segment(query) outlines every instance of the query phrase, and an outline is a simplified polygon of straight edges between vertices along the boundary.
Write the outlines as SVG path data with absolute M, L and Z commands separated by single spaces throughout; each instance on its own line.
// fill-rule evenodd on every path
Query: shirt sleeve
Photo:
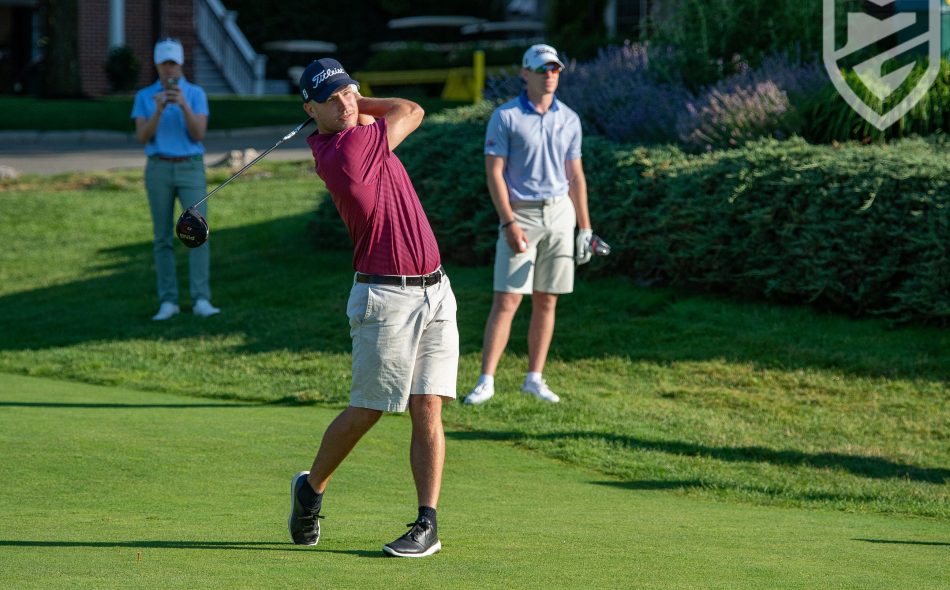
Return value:
M 364 184 L 371 182 L 379 175 L 383 163 L 390 155 L 387 133 L 387 124 L 385 118 L 378 118 L 374 124 L 368 125 L 358 125 L 341 134 L 339 148 L 339 155 L 344 172 L 352 179 Z
M 570 161 L 582 158 L 582 129 L 579 118 L 575 115 L 572 119 L 567 131 L 571 134 L 566 153 L 565 160 Z
M 191 109 L 194 114 L 208 116 L 209 114 L 209 110 L 207 98 L 205 91 L 200 87 L 194 86 L 191 98 L 189 102 Z
M 148 119 L 151 115 L 147 101 L 152 98 L 147 96 L 146 88 L 138 92 L 135 96 L 131 117 L 133 119 L 140 117 Z
M 485 145 L 484 150 L 485 155 L 491 155 L 503 157 L 508 157 L 509 149 L 509 135 L 507 127 L 502 119 L 500 109 L 496 109 L 493 113 L 486 129 Z

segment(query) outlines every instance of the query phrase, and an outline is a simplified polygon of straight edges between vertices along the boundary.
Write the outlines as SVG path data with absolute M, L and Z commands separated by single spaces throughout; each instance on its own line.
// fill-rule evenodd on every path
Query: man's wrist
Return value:
M 515 223 L 516 221 L 515 219 L 511 219 L 510 221 L 504 222 L 499 225 L 499 229 L 503 230 Z

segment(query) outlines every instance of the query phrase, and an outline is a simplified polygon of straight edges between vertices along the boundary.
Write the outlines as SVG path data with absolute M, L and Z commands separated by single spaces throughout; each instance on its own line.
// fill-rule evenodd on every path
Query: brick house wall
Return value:
M 158 38 L 173 37 L 181 41 L 185 50 L 184 74 L 190 80 L 195 81 L 193 57 L 197 41 L 194 24 L 194 0 L 125 0 L 125 44 L 133 50 L 140 62 L 139 87 L 145 86 L 153 82 L 156 74 L 153 62 L 153 47 Z M 109 46 L 109 0 L 85 0 L 78 3 L 77 14 L 79 66 L 83 94 L 92 97 L 110 94 L 110 88 L 104 67 L 108 58 Z

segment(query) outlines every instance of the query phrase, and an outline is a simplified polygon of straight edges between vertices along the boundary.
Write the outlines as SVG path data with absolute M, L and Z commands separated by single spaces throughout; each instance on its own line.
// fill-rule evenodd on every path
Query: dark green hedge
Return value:
M 920 140 L 905 140 L 882 146 L 847 144 L 838 147 L 812 146 L 801 140 L 754 142 L 743 148 L 695 156 L 671 149 L 619 146 L 596 137 L 587 137 L 583 148 L 594 229 L 614 247 L 612 255 L 583 268 L 584 273 L 624 274 L 639 280 L 792 303 L 807 302 L 855 315 L 882 314 L 899 319 L 950 324 L 950 165 L 945 144 Z M 445 259 L 457 264 L 480 265 L 490 263 L 498 223 L 485 187 L 482 147 L 488 104 L 432 117 L 396 151 L 409 171 L 437 235 Z M 330 201 L 317 212 L 318 241 L 331 246 L 343 229 Z

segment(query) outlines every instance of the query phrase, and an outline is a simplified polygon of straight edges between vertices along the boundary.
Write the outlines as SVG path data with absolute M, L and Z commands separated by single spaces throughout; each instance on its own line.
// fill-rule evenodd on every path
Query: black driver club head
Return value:
M 203 216 L 194 208 L 188 208 L 181 214 L 176 225 L 176 234 L 180 241 L 186 246 L 190 248 L 197 248 L 206 242 L 209 236 L 210 230 L 207 222 Z

